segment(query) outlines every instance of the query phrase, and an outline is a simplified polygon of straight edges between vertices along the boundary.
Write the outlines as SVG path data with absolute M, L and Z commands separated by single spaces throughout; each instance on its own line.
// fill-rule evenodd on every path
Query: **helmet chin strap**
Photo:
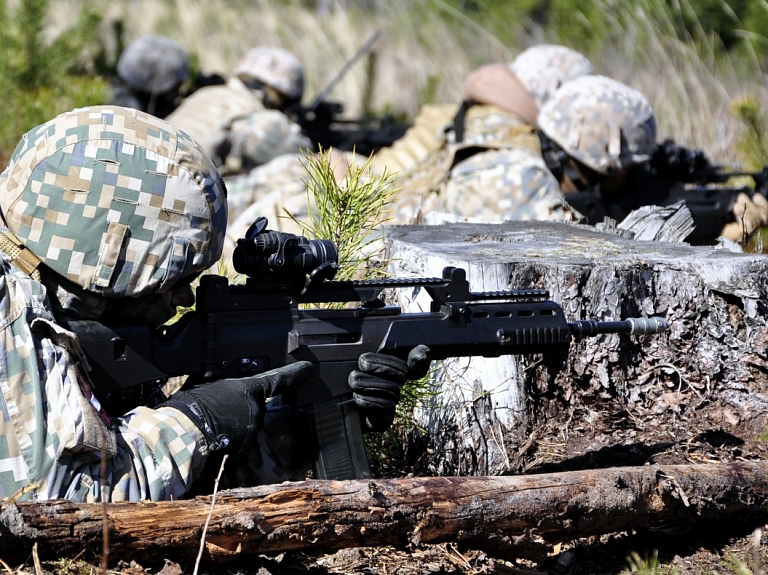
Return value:
M 543 158 L 548 168 L 558 181 L 562 183 L 566 176 L 571 181 L 578 191 L 582 191 L 587 189 L 591 183 L 575 166 L 572 159 L 560 146 L 540 130 L 538 130 Z
M 42 262 L 39 258 L 23 245 L 19 239 L 7 229 L 0 232 L 0 251 L 4 252 L 11 257 L 13 264 L 37 282 L 41 281 L 40 272 L 38 268 Z

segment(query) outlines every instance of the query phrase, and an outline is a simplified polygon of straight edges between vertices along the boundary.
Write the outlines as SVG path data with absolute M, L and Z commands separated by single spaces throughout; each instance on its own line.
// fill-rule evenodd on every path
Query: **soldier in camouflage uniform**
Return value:
M 525 50 L 510 66 L 503 63 L 484 66 L 470 73 L 465 82 L 462 105 L 429 105 L 424 107 L 404 137 L 375 154 L 372 167 L 377 175 L 386 172 L 397 174 L 396 186 L 403 188 L 396 203 L 394 223 L 413 223 L 420 213 L 430 211 L 435 198 L 431 197 L 431 186 L 444 177 L 454 159 L 477 147 L 504 147 L 520 140 L 535 141 L 536 118 L 540 105 L 558 85 L 576 76 L 592 73 L 592 66 L 584 56 L 566 47 L 546 45 Z M 259 167 L 248 174 L 227 181 L 237 207 L 233 212 L 241 221 L 233 221 L 229 241 L 235 241 L 238 233 L 244 232 L 253 214 L 272 214 L 270 221 L 275 228 L 296 233 L 296 228 L 289 219 L 278 219 L 284 206 L 299 217 L 307 215 L 305 179 L 301 157 L 297 155 L 292 158 L 282 157 Z M 361 166 L 367 159 L 357 155 L 347 160 Z M 520 73 L 525 82 L 512 71 L 513 65 Z M 345 160 L 336 156 L 332 162 Z
M 603 196 L 643 193 L 633 185 L 642 179 L 632 177 L 633 172 L 643 167 L 657 149 L 655 120 L 651 106 L 641 94 L 613 80 L 597 76 L 583 76 L 567 83 L 555 93 L 543 107 L 538 118 L 541 148 L 547 168 L 555 178 L 566 202 L 570 195 L 598 183 Z M 740 194 L 732 210 L 734 222 L 726 225 L 721 231 L 722 236 L 735 240 L 741 239 L 742 234 L 748 235 L 757 228 L 768 224 L 768 201 L 759 193 L 750 198 L 745 194 Z M 459 202 L 458 193 L 453 193 L 454 202 Z M 524 184 L 519 189 L 525 193 L 527 188 Z
M 531 161 L 531 150 L 538 148 L 537 119 L 540 105 L 548 95 L 544 88 L 563 82 L 568 78 L 592 72 L 591 66 L 584 65 L 586 58 L 570 50 L 548 50 L 533 48 L 522 53 L 516 63 L 528 85 L 506 64 L 490 64 L 477 69 L 468 75 L 465 84 L 462 104 L 445 136 L 443 145 L 412 169 L 400 175 L 398 183 L 402 190 L 395 204 L 395 223 L 405 224 L 423 222 L 423 215 L 439 210 L 454 211 L 438 201 L 454 170 L 458 173 L 464 168 L 468 169 L 472 165 L 464 162 L 479 152 L 488 152 L 487 159 L 494 154 L 498 161 L 510 164 Z M 540 174 L 530 173 L 532 184 L 540 187 L 539 193 L 544 197 L 550 197 L 553 192 L 552 183 Z M 539 75 L 551 79 L 538 85 L 530 80 L 534 66 L 549 66 L 538 70 Z M 513 207 L 501 194 L 499 198 L 501 213 L 508 212 Z M 570 211 L 555 207 L 557 219 L 571 219 Z M 541 57 L 541 52 L 556 52 L 548 59 Z M 532 217 L 537 209 L 532 209 L 520 217 Z M 493 181 L 498 195 L 498 187 L 507 183 Z M 484 218 L 491 216 L 474 213 L 472 217 Z M 569 62 L 574 64 L 573 71 L 568 67 Z M 472 210 L 468 207 L 457 215 Z
M 294 478 L 302 469 L 284 470 L 283 464 L 296 462 L 296 454 L 281 452 L 279 446 L 306 443 L 306 437 L 290 437 L 292 429 L 281 420 L 284 409 L 265 415 L 265 398 L 308 378 L 312 366 L 304 361 L 256 376 L 216 381 L 179 391 L 156 408 L 138 407 L 124 414 L 106 414 L 98 399 L 99 381 L 90 381 L 88 364 L 74 334 L 66 328 L 68 320 L 143 320 L 155 327 L 173 317 L 176 307 L 194 304 L 190 282 L 221 257 L 227 214 L 225 186 L 210 160 L 189 136 L 149 114 L 114 106 L 99 106 L 67 112 L 25 134 L 0 178 L 0 296 L 3 332 L 0 386 L 2 393 L 2 440 L 0 444 L 0 496 L 27 499 L 67 498 L 76 501 L 162 499 L 178 498 L 187 494 L 214 454 L 230 453 L 234 477 L 242 478 L 241 458 L 251 483 Z M 421 346 L 410 363 L 377 354 L 361 356 L 360 371 L 354 371 L 349 380 L 364 419 L 364 429 L 381 430 L 391 425 L 402 382 L 427 370 L 429 352 Z M 106 481 L 102 481 L 101 454 L 106 456 Z M 261 430 L 266 420 L 271 437 Z
M 437 209 L 437 192 L 455 164 L 482 149 L 511 149 L 520 144 L 525 148 L 536 145 L 537 113 L 554 88 L 572 78 L 592 73 L 592 66 L 582 54 L 561 46 L 542 45 L 530 48 L 521 53 L 512 64 L 499 63 L 482 66 L 468 74 L 463 89 L 463 100 L 443 131 L 442 142 L 431 149 L 429 154 L 410 164 L 406 170 L 400 171 L 397 183 L 402 189 L 395 203 L 395 223 L 419 223 L 422 216 Z M 518 154 L 505 157 L 504 161 L 514 162 L 521 159 Z M 390 160 L 388 155 L 377 159 L 376 165 L 380 166 Z
M 553 45 L 538 45 L 521 52 L 511 64 L 488 64 L 470 72 L 465 80 L 462 105 L 428 105 L 423 108 L 406 134 L 391 146 L 378 152 L 375 159 L 376 166 L 400 173 L 404 178 L 416 170 L 427 157 L 453 144 L 466 142 L 461 135 L 457 137 L 457 130 L 474 139 L 480 135 L 485 140 L 503 138 L 505 129 L 517 133 L 519 126 L 535 126 L 539 109 L 554 90 L 569 79 L 593 73 L 592 65 L 584 55 L 565 47 Z
M 302 133 L 300 126 L 282 112 L 302 98 L 304 86 L 304 68 L 293 54 L 280 48 L 265 46 L 250 50 L 224 85 L 203 87 L 185 99 L 182 103 L 167 119 L 198 142 L 220 170 L 226 174 L 245 173 L 279 155 L 298 152 L 312 147 L 311 141 Z
M 514 219 L 575 221 L 581 216 L 567 205 L 565 193 L 577 190 L 579 186 L 598 181 L 607 189 L 618 189 L 630 166 L 648 161 L 655 148 L 656 128 L 653 110 L 641 93 L 605 76 L 586 75 L 567 82 L 550 98 L 538 114 L 537 121 L 539 128 L 506 140 L 504 145 L 495 144 L 478 149 L 453 164 L 435 191 L 437 209 L 454 215 L 488 221 L 500 221 Z
M 189 75 L 189 59 L 184 49 L 170 38 L 159 36 L 144 36 L 128 45 L 122 53 L 117 64 L 117 78 L 112 81 L 110 104 L 144 111 L 160 118 L 165 118 L 177 107 L 180 96 L 180 88 Z

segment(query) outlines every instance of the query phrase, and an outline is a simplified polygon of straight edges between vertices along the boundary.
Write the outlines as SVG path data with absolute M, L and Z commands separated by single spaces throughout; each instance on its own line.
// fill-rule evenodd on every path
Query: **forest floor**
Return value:
M 233 564 L 179 564 L 167 561 L 162 565 L 143 563 L 141 557 L 114 557 L 108 572 L 125 575 L 237 574 L 248 575 L 293 575 L 299 573 L 326 575 L 516 574 L 521 575 L 666 574 L 715 574 L 756 575 L 765 573 L 768 565 L 768 537 L 763 526 L 751 523 L 710 526 L 681 533 L 674 531 L 618 533 L 574 541 L 555 549 L 551 556 L 537 563 L 512 557 L 498 557 L 454 544 L 424 545 L 409 551 L 386 547 L 352 548 L 329 554 L 285 553 L 275 557 L 264 556 Z M 665 410 L 643 409 L 639 403 L 634 406 L 631 414 L 610 403 L 590 406 L 590 425 L 572 427 L 567 445 L 553 451 L 549 444 L 546 456 L 535 460 L 525 473 L 542 473 L 651 464 L 676 464 L 763 460 L 768 454 L 765 413 L 757 406 L 750 408 L 749 400 L 739 407 L 715 394 L 682 393 L 662 389 L 655 396 L 654 405 L 663 397 Z M 14 569 L 4 565 L 7 571 L 21 573 L 93 574 L 99 572 L 99 558 L 80 557 L 36 566 L 33 561 Z M 555 416 L 545 423 L 555 437 L 557 427 L 567 424 Z

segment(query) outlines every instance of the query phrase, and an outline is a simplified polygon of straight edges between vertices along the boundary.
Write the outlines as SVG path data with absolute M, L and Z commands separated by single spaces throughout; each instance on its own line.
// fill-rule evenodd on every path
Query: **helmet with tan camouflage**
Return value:
M 250 49 L 244 58 L 234 70 L 233 75 L 244 81 L 255 80 L 261 82 L 279 92 L 289 99 L 296 100 L 302 98 L 304 87 L 304 70 L 303 66 L 297 57 L 289 51 L 280 48 L 268 46 L 264 46 Z
M 540 109 L 561 85 L 570 80 L 581 76 L 594 74 L 594 70 L 590 61 L 582 54 L 564 46 L 543 44 L 530 47 L 522 52 L 509 64 L 509 68 L 518 77 L 539 106 Z
M 166 292 L 191 280 L 218 260 L 223 250 L 227 219 L 225 185 L 208 157 L 194 141 L 167 122 L 137 110 L 110 106 L 95 106 L 67 112 L 25 133 L 0 178 L 0 209 L 9 229 L 47 268 L 90 293 L 106 298 L 135 297 Z
M 146 36 L 137 39 L 128 45 L 122 53 L 117 64 L 117 74 L 127 85 L 136 90 L 147 93 L 162 93 L 167 92 L 179 85 L 186 79 L 189 73 L 189 60 L 187 54 L 181 46 L 170 38 L 159 36 Z
M 541 110 L 538 116 L 539 127 L 544 134 L 556 143 L 572 158 L 601 174 L 608 174 L 650 159 L 656 147 L 656 123 L 652 107 L 640 92 L 615 80 L 602 76 L 582 76 L 572 80 L 559 89 Z

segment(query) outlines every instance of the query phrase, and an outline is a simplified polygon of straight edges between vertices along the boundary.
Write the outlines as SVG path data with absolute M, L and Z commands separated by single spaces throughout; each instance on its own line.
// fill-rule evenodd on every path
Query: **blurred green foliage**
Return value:
M 745 169 L 753 171 L 759 170 L 768 164 L 768 119 L 765 112 L 756 97 L 751 96 L 744 96 L 733 101 L 730 112 L 739 119 L 743 128 L 735 144 Z
M 695 42 L 712 42 L 713 38 L 725 51 L 739 51 L 744 49 L 744 43 L 749 42 L 764 66 L 768 64 L 768 40 L 764 35 L 768 29 L 768 3 L 749 0 L 679 0 L 675 2 L 660 0 L 521 0 L 512 3 L 507 0 L 445 0 L 444 3 L 464 12 L 491 32 L 505 38 L 504 30 L 511 28 L 510 24 L 525 18 L 545 29 L 547 34 L 577 49 L 587 52 L 603 44 L 612 34 L 621 33 L 622 28 L 611 25 L 621 18 L 621 14 L 631 14 L 642 10 L 649 17 L 665 27 L 670 25 L 680 39 Z
M 0 127 L 0 161 L 4 166 L 23 133 L 60 113 L 77 107 L 107 101 L 108 85 L 106 79 L 88 72 L 88 60 L 83 57 L 89 49 L 95 50 L 98 46 L 97 32 L 101 17 L 90 9 L 83 9 L 75 26 L 67 30 L 51 41 L 47 41 L 44 33 L 46 28 L 47 0 L 25 0 L 15 3 L 0 0 L 0 53 L 0 81 L 4 87 L 4 117 Z

